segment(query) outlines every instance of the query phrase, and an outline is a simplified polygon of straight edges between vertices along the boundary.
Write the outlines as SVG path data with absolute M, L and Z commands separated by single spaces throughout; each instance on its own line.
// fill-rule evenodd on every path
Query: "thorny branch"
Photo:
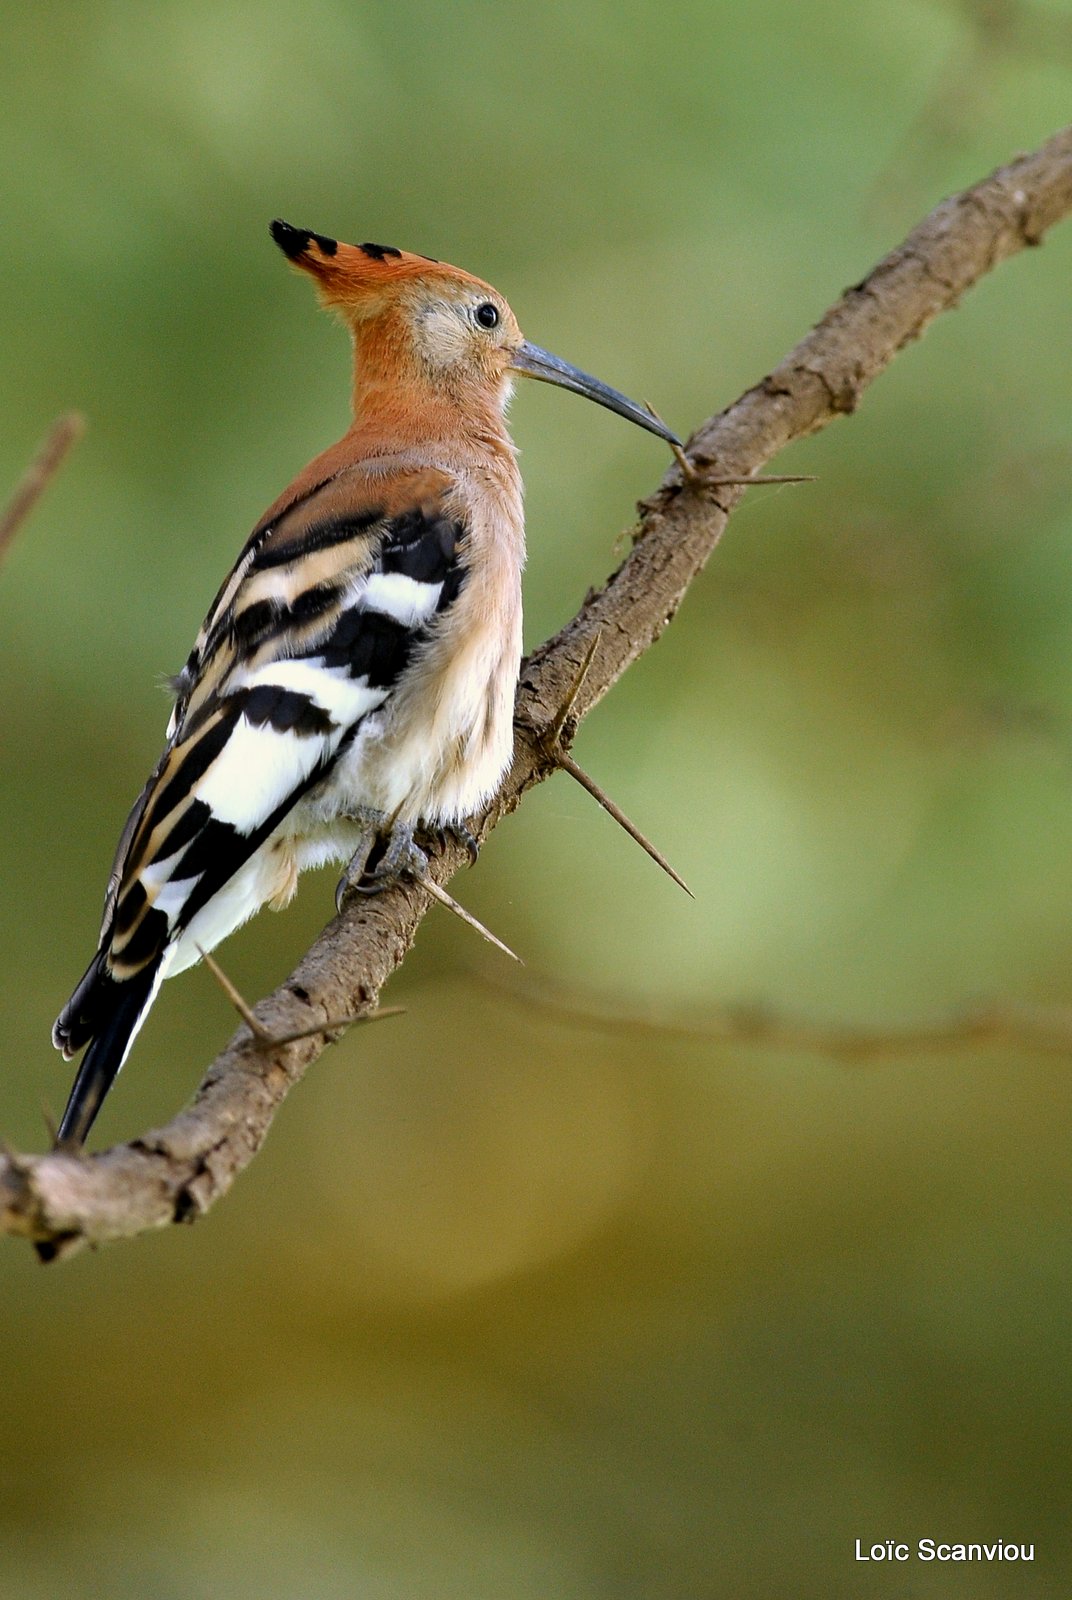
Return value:
M 676 464 L 642 509 L 632 551 L 601 591 L 591 596 L 565 629 L 534 652 L 523 667 L 517 702 L 515 756 L 501 793 L 473 829 L 481 839 L 556 767 L 551 734 L 590 650 L 591 658 L 569 714 L 572 728 L 601 700 L 629 665 L 656 641 L 716 545 L 745 488 L 726 479 L 751 478 L 786 445 L 853 411 L 864 389 L 902 349 L 999 262 L 1040 240 L 1048 228 L 1072 212 L 1072 127 L 962 193 L 944 201 L 858 284 L 846 290 L 813 330 L 758 384 L 699 428 L 686 447 L 691 475 Z M 271 1045 L 243 1026 L 209 1069 L 190 1106 L 162 1128 L 87 1158 L 61 1154 L 0 1156 L 0 1229 L 30 1238 L 46 1259 L 201 1215 L 224 1193 L 261 1145 L 280 1103 L 329 1041 L 326 1032 L 300 1038 L 306 1029 L 375 1011 L 382 986 L 405 957 L 432 896 L 416 884 L 350 904 L 328 925 L 287 981 L 255 1009 L 269 1035 L 292 1042 Z M 450 844 L 431 863 L 435 882 L 447 882 L 467 859 L 463 846 Z

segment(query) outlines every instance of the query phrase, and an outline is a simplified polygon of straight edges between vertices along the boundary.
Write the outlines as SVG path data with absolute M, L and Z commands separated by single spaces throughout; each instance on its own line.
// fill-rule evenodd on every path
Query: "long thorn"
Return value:
M 476 931 L 486 940 L 520 965 L 524 965 L 522 959 L 508 946 L 487 929 L 480 921 L 455 900 L 428 874 L 414 880 L 436 900 Z
M 266 1041 L 275 1046 L 281 1046 L 358 1024 L 377 1022 L 388 1018 L 405 1014 L 406 1007 L 380 1007 L 371 1012 L 354 1014 L 340 1018 L 327 1019 L 321 1023 L 299 1030 L 281 1035 L 270 1035 Z
M 375 1012 L 358 1014 L 336 1019 L 328 1019 L 316 1025 L 284 1035 L 273 1034 L 256 1016 L 244 998 L 210 953 L 198 946 L 199 953 L 206 966 L 235 1009 L 259 1042 L 270 1047 L 277 1047 L 362 1022 L 375 1021 L 404 1013 L 404 1007 L 379 1008 Z
M 46 436 L 35 458 L 26 470 L 0 514 L 0 560 L 4 556 L 16 533 L 60 467 L 69 450 L 85 431 L 85 421 L 81 413 L 71 412 L 57 419 Z
M 588 673 L 602 637 L 601 625 L 596 631 L 585 654 L 574 682 L 564 702 L 546 739 L 548 745 L 557 748 L 561 739 L 562 732 L 573 710 Z
M 805 483 L 818 481 L 816 475 L 774 474 L 773 475 L 735 476 L 712 478 L 703 477 L 703 481 L 706 487 L 736 486 L 753 486 L 773 484 Z
M 662 854 L 575 760 L 569 752 L 560 749 L 556 754 L 557 763 L 572 776 L 645 851 L 691 898 L 696 898 L 687 884 Z
M 198 945 L 197 949 L 203 962 L 229 1001 L 257 1039 L 266 1044 L 275 1043 L 274 1038 L 264 1024 L 257 1018 L 244 998 L 211 954 Z

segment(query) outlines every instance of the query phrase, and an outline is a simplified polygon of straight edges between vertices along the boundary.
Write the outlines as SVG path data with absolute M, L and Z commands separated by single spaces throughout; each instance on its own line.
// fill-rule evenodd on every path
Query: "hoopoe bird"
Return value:
M 437 260 L 370 243 L 354 246 L 275 220 L 271 237 L 350 329 L 354 353 L 353 423 L 343 437 L 306 467 L 260 519 L 223 584 L 178 677 L 164 751 L 126 821 L 109 879 L 98 949 L 53 1029 L 53 1042 L 67 1059 L 87 1045 L 56 1138 L 62 1147 L 81 1147 L 164 979 L 189 968 L 265 904 L 286 905 L 303 868 L 349 861 L 341 886 L 374 891 L 405 875 L 422 878 L 429 863 L 414 834 L 452 832 L 476 850 L 465 822 L 496 793 L 512 755 L 512 714 L 522 648 L 521 578 L 525 552 L 521 481 L 504 415 L 516 373 L 580 393 L 672 443 L 678 441 L 650 411 L 525 339 L 504 296 L 478 278 Z

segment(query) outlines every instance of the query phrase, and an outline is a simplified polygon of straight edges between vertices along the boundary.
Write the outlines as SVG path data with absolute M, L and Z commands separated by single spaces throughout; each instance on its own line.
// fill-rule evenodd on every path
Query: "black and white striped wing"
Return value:
M 165 753 L 129 818 L 109 885 L 97 975 L 121 983 L 157 966 L 164 952 L 226 887 L 299 800 L 327 775 L 368 714 L 384 705 L 419 646 L 464 583 L 467 545 L 464 522 L 447 475 L 432 470 L 375 480 L 357 470 L 335 477 L 252 537 L 220 594 L 176 683 L 178 696 Z M 93 967 L 56 1024 L 55 1041 L 69 1054 L 94 1035 Z

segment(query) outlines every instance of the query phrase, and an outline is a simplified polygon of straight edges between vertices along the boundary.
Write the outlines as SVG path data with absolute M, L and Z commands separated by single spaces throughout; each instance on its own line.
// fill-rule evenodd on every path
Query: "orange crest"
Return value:
M 446 263 L 384 245 L 367 242 L 355 246 L 276 220 L 269 225 L 272 238 L 292 263 L 308 273 L 316 283 L 324 303 L 362 319 L 384 308 L 404 285 L 415 280 L 464 283 L 485 287 L 478 278 Z

